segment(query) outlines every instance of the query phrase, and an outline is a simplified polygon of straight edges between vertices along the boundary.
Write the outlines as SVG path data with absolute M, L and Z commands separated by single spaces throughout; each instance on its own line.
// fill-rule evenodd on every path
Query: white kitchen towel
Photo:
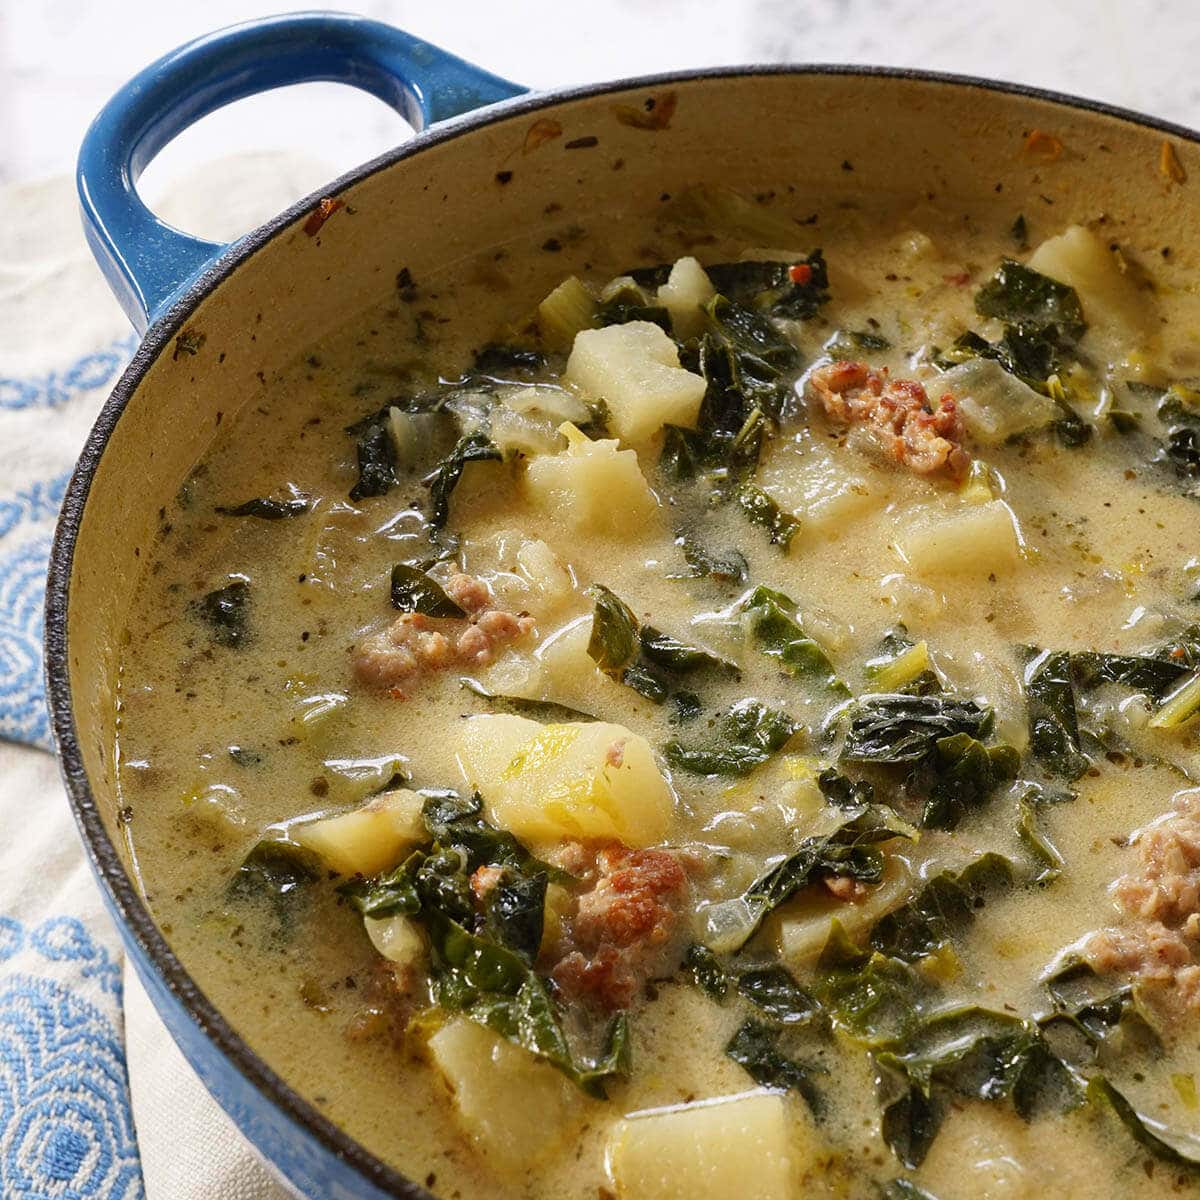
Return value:
M 83 238 L 72 181 L 66 178 L 0 190 L 0 422 L 0 884 L 0 1196 L 12 1200 L 277 1200 L 284 1196 L 184 1062 L 134 979 L 123 989 L 121 948 L 83 855 L 53 757 L 41 675 L 41 628 L 46 564 L 55 519 L 74 460 L 104 399 L 138 343 L 92 260 Z M 158 210 L 180 226 L 202 224 L 207 235 L 234 238 L 325 181 L 331 173 L 321 164 L 288 156 L 253 156 L 217 163 L 178 183 Z

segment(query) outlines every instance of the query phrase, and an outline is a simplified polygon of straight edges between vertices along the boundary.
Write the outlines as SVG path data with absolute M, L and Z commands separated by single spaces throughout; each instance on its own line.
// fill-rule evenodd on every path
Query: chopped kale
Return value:
M 278 838 L 264 838 L 253 847 L 241 864 L 229 884 L 228 893 L 233 900 L 264 900 L 269 903 L 281 928 L 290 928 L 295 916 L 295 905 L 322 876 L 322 863 L 316 855 L 294 843 Z
M 739 977 L 737 983 L 737 991 L 773 1020 L 785 1025 L 809 1023 L 818 1011 L 818 1006 L 811 994 L 804 989 L 784 967 L 776 965 L 744 971 Z
M 686 674 L 702 669 L 716 669 L 727 672 L 736 670 L 735 665 L 701 648 L 683 642 L 646 624 L 638 632 L 642 657 L 660 668 L 676 674 Z
M 488 702 L 489 709 L 528 717 L 537 720 L 553 723 L 585 721 L 589 722 L 599 720 L 594 715 L 572 707 L 545 700 L 498 694 L 486 688 L 477 681 L 468 677 L 464 677 L 459 681 L 463 687 L 478 697 Z
M 1041 884 L 1047 884 L 1060 877 L 1065 860 L 1055 846 L 1041 829 L 1038 818 L 1038 797 L 1043 791 L 1036 785 L 1032 785 L 1018 801 L 1018 836 L 1036 865 L 1033 882 Z
M 975 300 L 976 311 L 983 316 L 997 318 L 1008 323 L 1033 325 L 1038 327 L 1055 326 L 1063 337 L 1077 342 L 1087 328 L 1078 296 L 1074 289 L 1012 259 L 1004 259 L 993 275 L 977 292 Z
M 1031 754 L 1049 774 L 1071 781 L 1079 778 L 1091 763 L 1081 749 L 1078 717 L 1071 675 L 1070 655 L 1065 652 L 1038 651 L 1027 648 L 1024 680 Z
M 267 497 L 253 498 L 235 506 L 217 506 L 215 511 L 219 514 L 236 517 L 248 516 L 264 520 L 277 520 L 295 517 L 309 510 L 310 502 L 308 498 L 296 493 L 286 499 L 278 499 Z
M 914 696 L 902 694 L 875 694 L 858 699 L 850 710 L 850 719 L 841 757 L 845 761 L 882 764 L 901 764 L 916 763 L 936 752 L 938 740 L 965 733 L 973 738 L 987 736 L 993 724 L 993 712 L 972 700 L 940 695 Z
M 839 360 L 861 359 L 866 354 L 882 352 L 891 349 L 891 342 L 886 338 L 873 332 L 838 329 L 826 341 L 822 347 L 831 358 Z
M 754 484 L 746 483 L 737 490 L 738 503 L 749 520 L 766 531 L 772 544 L 777 545 L 786 550 L 801 527 L 800 519 L 785 512 L 765 491 Z
M 486 434 L 480 431 L 475 431 L 462 437 L 447 457 L 438 466 L 429 478 L 431 508 L 430 521 L 435 528 L 443 528 L 448 520 L 451 494 L 461 478 L 463 470 L 469 462 L 500 461 L 503 455 Z
M 356 502 L 364 498 L 384 495 L 398 483 L 395 450 L 389 426 L 388 409 L 378 412 L 347 428 L 347 432 L 357 436 L 356 449 L 358 469 L 358 480 L 349 492 L 349 498 Z
M 592 626 L 587 651 L 599 669 L 610 675 L 618 676 L 634 661 L 639 649 L 637 619 L 631 609 L 618 596 L 605 586 L 597 584 L 590 590 L 595 600 Z
M 855 781 L 831 767 L 823 770 L 817 777 L 817 784 L 821 793 L 828 802 L 841 809 L 858 809 L 865 805 L 874 804 L 874 787 L 869 781 Z
M 967 813 L 983 804 L 1001 783 L 1015 778 L 1021 758 L 1014 748 L 1005 744 L 987 746 L 965 732 L 938 739 L 932 752 L 907 780 L 906 789 L 926 795 L 921 821 L 923 827 L 953 829 Z
M 666 743 L 665 752 L 668 761 L 673 767 L 702 775 L 725 775 L 738 776 L 748 774 L 778 751 L 794 734 L 796 726 L 786 714 L 753 699 L 745 699 L 738 702 L 715 720 L 714 727 L 701 745 L 689 748 L 677 741 Z
M 713 952 L 699 943 L 692 943 L 686 950 L 683 960 L 683 967 L 691 976 L 696 986 L 709 997 L 718 1002 L 723 1002 L 728 993 L 730 981 L 729 976 Z
M 957 873 L 945 871 L 929 880 L 915 898 L 900 908 L 884 916 L 871 931 L 870 945 L 880 953 L 905 962 L 914 962 L 934 952 L 970 923 L 987 894 L 997 888 L 1010 886 L 1013 879 L 1013 865 L 999 854 L 990 853 L 982 856 Z
M 805 633 L 799 621 L 796 606 L 788 596 L 771 588 L 759 585 L 749 596 L 740 609 L 740 618 L 762 653 L 773 659 L 791 676 L 812 679 L 834 695 L 849 696 L 849 691 L 837 676 L 827 656 L 819 644 Z
M 485 909 L 485 927 L 494 941 L 509 947 L 531 965 L 537 957 L 543 934 L 547 878 L 543 873 L 528 875 L 505 868 L 496 884 L 487 894 Z
M 743 583 L 748 576 L 749 568 L 745 556 L 733 547 L 719 551 L 709 551 L 688 535 L 680 534 L 676 539 L 676 544 L 680 546 L 689 569 L 688 577 L 709 577 L 723 583 Z
M 545 369 L 547 362 L 545 355 L 538 350 L 509 344 L 489 343 L 477 350 L 474 357 L 474 372 L 489 378 L 504 380 L 512 377 L 527 378 Z
M 819 1115 L 824 1107 L 811 1078 L 816 1069 L 784 1054 L 778 1047 L 780 1032 L 777 1028 L 752 1019 L 743 1022 L 725 1048 L 726 1055 L 745 1069 L 752 1079 L 761 1086 L 777 1090 L 792 1090 L 803 1098 L 815 1115 Z
M 200 620 L 209 626 L 213 640 L 220 645 L 235 649 L 244 644 L 248 637 L 248 623 L 251 593 L 249 581 L 242 579 L 237 579 L 225 586 L 211 591 L 193 604 L 193 610 Z
M 465 617 L 466 613 L 456 602 L 449 597 L 438 582 L 415 566 L 399 563 L 392 568 L 390 590 L 392 606 L 403 612 L 418 613 L 435 618 L 448 618 Z
M 1192 1172 L 1200 1171 L 1200 1139 L 1189 1133 L 1172 1131 L 1157 1120 L 1139 1113 L 1119 1091 L 1102 1075 L 1096 1075 L 1088 1081 L 1086 1092 L 1088 1102 L 1098 1107 L 1106 1107 L 1115 1114 L 1136 1142 L 1156 1158 Z

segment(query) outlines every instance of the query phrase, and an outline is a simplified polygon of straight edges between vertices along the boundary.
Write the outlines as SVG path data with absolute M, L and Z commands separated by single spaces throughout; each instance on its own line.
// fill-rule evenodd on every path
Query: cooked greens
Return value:
M 436 618 L 450 618 L 463 617 L 467 614 L 455 601 L 450 598 L 440 584 L 420 568 L 399 562 L 392 568 L 390 592 L 392 606 L 402 612 L 417 613 Z

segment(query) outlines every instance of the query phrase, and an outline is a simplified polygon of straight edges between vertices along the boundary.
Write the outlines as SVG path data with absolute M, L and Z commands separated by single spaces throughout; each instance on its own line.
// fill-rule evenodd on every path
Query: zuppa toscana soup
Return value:
M 118 731 L 123 826 L 147 901 L 188 968 L 259 1054 L 360 1142 L 442 1197 L 679 1198 L 1169 1196 L 1195 1189 L 1200 1158 L 1200 410 L 1197 296 L 1163 247 L 1121 245 L 1104 227 L 1040 225 L 1009 212 L 789 211 L 783 200 L 690 192 L 603 241 L 574 226 L 539 247 L 515 243 L 427 280 L 400 269 L 394 297 L 242 401 L 168 510 L 128 625 Z M 568 258 L 579 269 L 546 294 L 545 279 Z

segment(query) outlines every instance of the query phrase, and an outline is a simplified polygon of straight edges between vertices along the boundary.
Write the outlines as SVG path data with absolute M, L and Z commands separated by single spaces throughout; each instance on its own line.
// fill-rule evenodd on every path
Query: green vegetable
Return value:
M 915 763 L 935 753 L 940 740 L 961 733 L 976 738 L 986 736 L 992 728 L 993 712 L 972 700 L 940 695 L 912 696 L 902 694 L 876 694 L 863 697 L 852 706 L 845 742 L 840 757 L 845 761 L 882 764 Z
M 775 1021 L 785 1025 L 809 1023 L 818 1011 L 816 1001 L 793 977 L 784 967 L 778 965 L 744 971 L 737 980 L 737 991 Z
M 898 1044 L 915 1029 L 933 993 L 932 985 L 908 964 L 880 953 L 839 954 L 847 962 L 829 963 L 824 954 L 818 966 L 826 972 L 818 983 L 818 995 L 823 1007 L 841 1034 L 861 1046 L 872 1049 Z
M 1158 1121 L 1137 1112 L 1124 1096 L 1104 1076 L 1096 1075 L 1087 1082 L 1086 1093 L 1088 1101 L 1097 1107 L 1106 1107 L 1113 1112 L 1138 1144 L 1151 1153 L 1154 1157 L 1190 1171 L 1200 1170 L 1200 1140 L 1193 1135 L 1170 1130 Z
M 1065 864 L 1062 855 L 1039 827 L 1036 801 L 1024 796 L 1019 802 L 1018 834 L 1022 843 L 1038 865 L 1032 881 L 1041 884 L 1049 883 L 1058 878 Z
M 1021 263 L 1005 258 L 993 275 L 977 292 L 975 300 L 976 311 L 982 316 L 993 317 L 1012 324 L 1029 324 L 1040 327 L 1053 325 L 1065 339 L 1077 341 L 1087 329 L 1078 296 L 1073 288 L 1052 279 Z
M 869 939 L 872 947 L 888 957 L 907 962 L 914 962 L 936 951 L 970 923 L 986 895 L 997 888 L 1010 886 L 1013 880 L 1013 865 L 1000 855 L 988 852 L 957 873 L 946 871 L 934 876 L 913 900 L 881 918 L 872 930 Z
M 1024 676 L 1031 753 L 1049 774 L 1068 780 L 1076 780 L 1089 768 L 1090 760 L 1081 752 L 1078 719 L 1070 668 L 1070 655 L 1065 652 L 1037 651 L 1031 648 L 1026 650 L 1027 658 Z
M 523 379 L 535 375 L 545 369 L 547 362 L 545 355 L 534 349 L 508 344 L 489 343 L 477 350 L 474 357 L 474 369 L 478 374 L 498 380 L 507 380 L 515 376 Z
M 1102 979 L 1086 961 L 1070 957 L 1043 981 L 1053 1003 L 1055 1014 L 1043 1021 L 1043 1026 L 1059 1017 L 1066 1017 L 1082 1033 L 1093 1048 L 1120 1026 L 1133 1030 L 1142 1041 L 1152 1045 L 1159 1040 L 1153 1021 L 1140 1002 L 1134 987 L 1128 983 L 1115 986 L 1110 980 Z
M 725 918 L 732 916 L 735 933 L 721 932 L 721 950 L 735 951 L 752 938 L 768 915 L 800 890 L 828 875 L 844 876 L 869 883 L 878 882 L 882 876 L 883 858 L 877 845 L 898 838 L 912 839 L 913 830 L 882 805 L 858 810 L 831 833 L 804 839 L 797 850 L 764 874 L 740 896 L 711 907 L 708 911 L 709 929 L 726 925 Z
M 1076 685 L 1082 689 L 1091 689 L 1103 683 L 1117 684 L 1161 700 L 1188 670 L 1186 659 L 1145 655 L 1123 655 L 1093 652 L 1079 652 L 1070 655 L 1071 674 Z
M 309 498 L 295 494 L 289 498 L 283 500 L 267 497 L 250 499 L 236 506 L 217 506 L 215 510 L 219 514 L 237 517 L 247 516 L 265 520 L 278 520 L 294 517 L 306 512 L 310 505 Z
M 646 321 L 657 325 L 670 335 L 672 327 L 669 311 L 663 306 L 651 303 L 639 287 L 626 285 L 600 305 L 596 314 L 597 323 L 602 326 L 624 324 L 633 321 Z
M 883 1189 L 882 1200 L 938 1200 L 933 1194 L 917 1185 L 910 1180 L 902 1178 L 896 1178 L 888 1183 Z
M 891 348 L 891 342 L 883 336 L 867 331 L 858 331 L 838 329 L 827 340 L 822 347 L 831 358 L 838 360 L 860 359 L 865 353 L 886 351 Z
M 865 673 L 875 690 L 888 693 L 924 694 L 941 691 L 941 683 L 932 665 L 926 642 L 913 642 L 904 626 L 900 625 L 884 636 L 879 645 L 879 653 L 864 664 Z
M 914 1169 L 923 1162 L 945 1116 L 945 1104 L 941 1099 L 929 1096 L 919 1087 L 911 1085 L 884 1106 L 881 1121 L 881 1135 L 898 1160 L 906 1167 Z
M 485 928 L 492 940 L 511 948 L 530 965 L 534 963 L 540 948 L 543 933 L 547 879 L 545 874 L 526 875 L 506 868 L 498 881 L 487 895 L 485 910 Z
M 550 701 L 498 694 L 489 690 L 475 680 L 464 676 L 460 681 L 461 686 L 486 702 L 491 710 L 525 716 L 538 720 L 554 723 L 599 720 L 594 715 L 571 707 Z
M 822 771 L 817 777 L 818 788 L 827 801 L 841 809 L 855 809 L 874 803 L 874 787 L 869 781 L 854 781 L 831 767 Z
M 748 562 L 741 552 L 732 548 L 718 552 L 710 552 L 689 536 L 682 534 L 676 537 L 676 544 L 680 546 L 689 569 L 688 577 L 710 577 L 722 582 L 744 582 L 748 576 Z
M 437 467 L 428 479 L 431 505 L 429 522 L 437 529 L 444 527 L 448 519 L 451 494 L 461 478 L 463 471 L 468 462 L 497 461 L 502 459 L 501 453 L 485 433 L 477 431 L 462 437 L 450 453 Z
M 277 838 L 264 838 L 253 847 L 241 864 L 229 884 L 228 893 L 231 898 L 243 900 L 265 899 L 269 902 L 280 925 L 287 928 L 293 920 L 295 903 L 322 877 L 323 869 L 319 857 L 294 843 Z
M 1015 778 L 1021 758 L 1013 747 L 1002 744 L 988 747 L 965 732 L 938 739 L 931 754 L 905 785 L 913 791 L 918 778 L 923 782 L 920 790 L 927 791 L 921 822 L 924 827 L 951 829 L 971 810 L 981 805 L 1001 783 Z
M 224 647 L 237 648 L 247 640 L 250 599 L 250 585 L 247 580 L 237 579 L 225 586 L 208 593 L 193 604 L 193 610 L 200 620 L 209 626 L 213 640 Z
M 404 612 L 414 612 L 435 618 L 454 618 L 467 616 L 465 611 L 448 596 L 439 583 L 417 567 L 398 562 L 393 568 L 391 575 L 391 602 L 394 608 Z
M 754 260 L 712 264 L 704 268 L 717 292 L 740 304 L 781 317 L 803 320 L 813 316 L 829 298 L 828 269 L 821 250 L 817 249 L 807 256 L 793 262 Z M 669 277 L 671 264 L 626 271 L 642 287 L 661 287 Z M 796 272 L 809 277 L 803 282 L 797 282 L 792 273 L 795 267 L 807 268 L 807 272 Z
M 1154 728 L 1165 729 L 1174 729 L 1193 719 L 1200 711 L 1200 671 L 1185 680 L 1178 688 L 1164 699 L 1161 705 L 1150 718 L 1149 725 Z
M 687 748 L 677 741 L 666 743 L 665 752 L 668 761 L 673 767 L 702 775 L 746 775 L 764 762 L 790 739 L 797 728 L 786 714 L 768 707 L 757 700 L 747 699 L 738 702 L 717 718 L 714 727 L 702 746 Z
M 789 675 L 814 679 L 836 696 L 849 696 L 849 691 L 837 676 L 827 656 L 819 644 L 805 633 L 799 622 L 796 606 L 790 598 L 781 592 L 760 585 L 750 595 L 739 610 L 748 634 L 756 641 L 761 652 L 775 660 Z
M 726 1055 L 745 1069 L 752 1079 L 761 1086 L 773 1089 L 794 1091 L 803 1098 L 815 1115 L 819 1116 L 823 1110 L 822 1101 L 811 1079 L 815 1069 L 784 1054 L 778 1047 L 779 1030 L 753 1019 L 743 1022 L 725 1048 Z
M 706 668 L 727 671 L 737 671 L 734 664 L 698 647 L 690 645 L 647 625 L 641 627 L 638 634 L 642 657 L 659 667 L 677 674 L 684 674 Z
M 771 543 L 786 549 L 801 527 L 800 519 L 783 511 L 769 495 L 755 484 L 745 483 L 736 492 L 739 505 L 750 521 L 766 530 Z
M 683 968 L 690 973 L 696 986 L 709 997 L 719 1003 L 724 1001 L 728 993 L 730 980 L 728 975 L 713 952 L 699 943 L 691 943 L 685 952 L 683 959 Z
M 590 590 L 595 600 L 592 628 L 587 651 L 599 669 L 608 674 L 616 676 L 632 663 L 638 651 L 638 622 L 632 610 L 607 587 L 597 584 Z
M 397 482 L 395 451 L 389 427 L 388 410 L 384 409 L 348 427 L 346 431 L 357 436 L 356 450 L 358 467 L 358 480 L 349 492 L 349 498 L 356 502 L 364 498 L 385 495 Z

